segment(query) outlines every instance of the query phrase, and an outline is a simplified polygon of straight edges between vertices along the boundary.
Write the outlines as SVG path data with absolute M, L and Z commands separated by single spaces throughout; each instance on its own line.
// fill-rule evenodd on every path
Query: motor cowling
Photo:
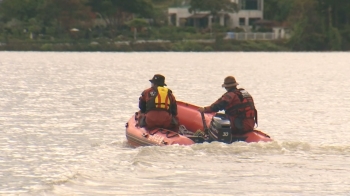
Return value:
M 210 124 L 208 134 L 211 141 L 217 141 L 227 143 L 231 143 L 232 141 L 232 135 L 230 125 L 230 121 L 226 116 L 225 114 L 221 113 L 217 113 L 212 119 Z

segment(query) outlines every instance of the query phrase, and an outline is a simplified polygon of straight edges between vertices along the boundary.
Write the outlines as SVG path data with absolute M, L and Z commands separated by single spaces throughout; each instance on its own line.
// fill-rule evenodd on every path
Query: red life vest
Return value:
M 225 113 L 230 116 L 232 116 L 243 119 L 255 119 L 255 123 L 258 124 L 257 115 L 257 110 L 256 110 L 252 96 L 244 89 L 241 88 L 231 92 L 232 93 L 236 94 L 239 98 L 241 103 L 239 104 L 234 104 L 233 102 L 229 103 L 229 105 L 226 110 L 225 108 Z

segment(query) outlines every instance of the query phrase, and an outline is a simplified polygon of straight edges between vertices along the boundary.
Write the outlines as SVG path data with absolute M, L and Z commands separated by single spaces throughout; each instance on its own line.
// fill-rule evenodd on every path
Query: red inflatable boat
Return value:
M 178 116 L 180 125 L 178 130 L 171 130 L 159 128 L 151 130 L 147 130 L 138 126 L 137 125 L 138 113 L 136 112 L 129 120 L 126 124 L 126 136 L 128 143 L 135 147 L 141 146 L 156 145 L 160 146 L 167 145 L 172 145 L 176 144 L 181 145 L 190 145 L 198 143 L 217 141 L 226 143 L 230 143 L 238 141 L 251 142 L 268 142 L 273 140 L 268 135 L 258 130 L 255 130 L 242 135 L 232 135 L 230 129 L 230 123 L 225 114 L 219 113 L 201 113 L 197 111 L 199 107 L 191 104 L 180 101 L 177 101 Z

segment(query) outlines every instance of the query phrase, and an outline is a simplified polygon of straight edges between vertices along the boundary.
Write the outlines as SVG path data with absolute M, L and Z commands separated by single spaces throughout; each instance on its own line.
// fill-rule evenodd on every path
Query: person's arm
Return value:
M 139 108 L 141 112 L 141 113 L 145 113 L 146 111 L 146 103 L 145 96 L 145 92 L 144 90 L 139 98 Z
M 171 101 L 170 108 L 171 113 L 173 116 L 177 116 L 177 105 L 175 96 L 171 93 L 173 92 L 168 93 L 170 94 L 170 103 Z
M 226 92 L 226 94 L 225 94 L 212 104 L 209 106 L 208 106 L 201 108 L 197 109 L 201 112 L 208 113 L 214 112 L 217 112 L 221 110 L 224 110 L 229 103 L 228 98 L 229 100 L 229 97 Z

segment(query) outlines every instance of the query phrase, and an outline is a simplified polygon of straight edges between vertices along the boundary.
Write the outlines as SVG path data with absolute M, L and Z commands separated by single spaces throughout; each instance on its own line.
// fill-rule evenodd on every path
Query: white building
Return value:
M 219 13 L 218 21 L 222 26 L 226 26 L 232 28 L 239 27 L 244 29 L 249 32 L 254 22 L 263 19 L 264 0 L 230 0 L 233 2 L 237 3 L 239 10 L 238 12 L 230 13 L 225 12 Z M 206 11 L 194 13 L 189 13 L 189 6 L 182 6 L 178 7 L 174 7 L 168 8 L 168 21 L 170 25 L 181 26 L 187 26 L 204 27 L 202 28 L 210 27 L 214 21 L 209 11 Z

